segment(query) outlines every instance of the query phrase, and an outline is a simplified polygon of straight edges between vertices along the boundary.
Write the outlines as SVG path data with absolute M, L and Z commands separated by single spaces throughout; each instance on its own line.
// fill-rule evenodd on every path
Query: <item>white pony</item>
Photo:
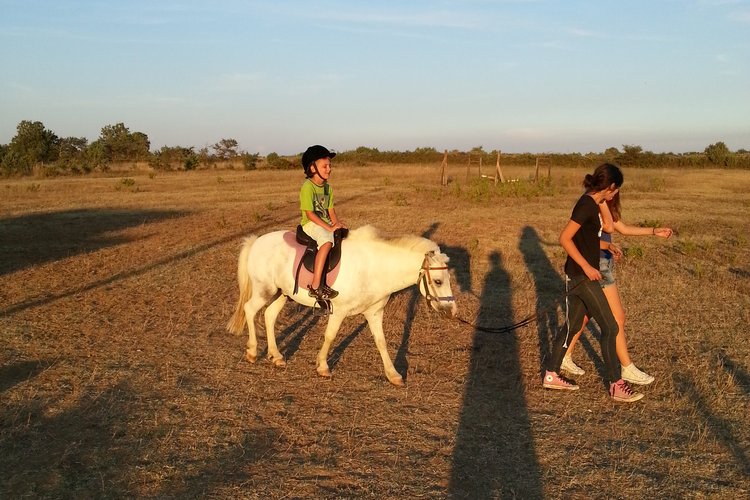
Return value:
M 450 278 L 447 266 L 448 258 L 435 243 L 425 238 L 409 236 L 394 240 L 381 240 L 370 225 L 352 231 L 342 243 L 340 267 L 333 287 L 339 291 L 339 296 L 331 300 L 332 309 L 325 332 L 323 344 L 317 356 L 317 372 L 321 376 L 330 378 L 331 374 L 327 361 L 329 350 L 345 317 L 357 314 L 364 314 L 382 359 L 387 379 L 394 385 L 403 385 L 403 378 L 396 370 L 389 356 L 382 326 L 383 310 L 392 293 L 417 284 L 420 292 L 436 311 L 455 317 L 457 313 L 457 306 L 451 290 Z M 276 231 L 259 237 L 254 235 L 245 239 L 240 252 L 238 264 L 239 298 L 235 313 L 227 325 L 228 330 L 237 335 L 242 334 L 246 322 L 249 332 L 245 359 L 252 363 L 257 359 L 257 342 L 254 321 L 257 312 L 271 301 L 264 313 L 268 347 L 268 358 L 277 366 L 285 366 L 285 361 L 276 344 L 274 324 L 288 297 L 303 305 L 312 306 L 316 303 L 303 285 L 294 293 L 295 286 L 293 272 L 296 250 L 286 242 L 290 235 L 285 231 Z

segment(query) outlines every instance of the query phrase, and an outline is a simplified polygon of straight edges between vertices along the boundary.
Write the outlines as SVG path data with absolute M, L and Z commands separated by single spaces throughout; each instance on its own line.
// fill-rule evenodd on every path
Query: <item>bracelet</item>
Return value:
M 655 235 L 655 229 L 657 228 L 653 227 L 652 230 L 652 235 Z

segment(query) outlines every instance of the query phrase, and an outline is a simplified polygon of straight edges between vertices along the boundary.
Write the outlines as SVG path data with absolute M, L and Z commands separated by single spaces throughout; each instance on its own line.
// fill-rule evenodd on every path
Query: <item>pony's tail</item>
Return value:
M 248 271 L 248 255 L 253 244 L 257 240 L 257 236 L 254 235 L 245 239 L 242 245 L 238 261 L 238 267 L 237 274 L 239 286 L 239 297 L 234 314 L 228 323 L 226 327 L 229 332 L 238 335 L 242 334 L 245 324 L 246 316 L 244 306 L 250 299 L 252 295 L 252 285 Z

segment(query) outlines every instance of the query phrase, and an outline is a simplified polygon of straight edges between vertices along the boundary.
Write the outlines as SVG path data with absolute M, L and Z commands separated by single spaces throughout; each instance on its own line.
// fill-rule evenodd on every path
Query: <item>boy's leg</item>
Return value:
M 320 288 L 322 276 L 326 259 L 332 247 L 332 243 L 328 242 L 319 247 L 315 260 L 314 267 L 313 280 L 311 286 L 316 290 Z

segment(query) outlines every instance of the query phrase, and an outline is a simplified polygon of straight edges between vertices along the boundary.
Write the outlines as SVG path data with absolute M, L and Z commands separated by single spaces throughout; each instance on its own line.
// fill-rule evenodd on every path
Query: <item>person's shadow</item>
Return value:
M 485 498 L 518 497 L 523 498 L 541 498 L 543 492 L 540 469 L 536 458 L 529 414 L 525 400 L 525 391 L 520 364 L 517 333 L 486 333 L 475 329 L 469 370 L 453 456 L 448 497 Z M 481 307 L 477 321 L 482 327 L 514 324 L 509 274 L 504 270 L 499 252 L 490 254 L 491 268 L 486 277 L 481 296 Z
M 540 378 L 544 369 L 546 357 L 550 354 L 552 341 L 557 332 L 563 328 L 565 318 L 558 320 L 558 309 L 565 313 L 565 283 L 559 272 L 553 267 L 544 250 L 543 246 L 552 244 L 543 241 L 533 227 L 525 226 L 519 244 L 519 249 L 523 254 L 526 267 L 533 277 L 536 295 L 537 332 L 539 341 L 540 367 Z M 578 342 L 586 351 L 600 375 L 604 376 L 604 364 L 595 347 L 586 335 L 581 335 Z M 589 321 L 587 327 L 595 339 L 600 337 L 600 332 L 595 322 Z
M 548 244 L 543 242 L 533 227 L 525 226 L 522 231 L 518 246 L 523 256 L 527 268 L 533 277 L 536 300 L 537 331 L 539 342 L 540 376 L 544 365 L 545 359 L 551 351 L 551 345 L 557 330 L 563 326 L 559 324 L 557 311 L 559 307 L 565 308 L 564 299 L 565 284 L 562 278 L 552 265 L 545 252 L 543 246 Z

